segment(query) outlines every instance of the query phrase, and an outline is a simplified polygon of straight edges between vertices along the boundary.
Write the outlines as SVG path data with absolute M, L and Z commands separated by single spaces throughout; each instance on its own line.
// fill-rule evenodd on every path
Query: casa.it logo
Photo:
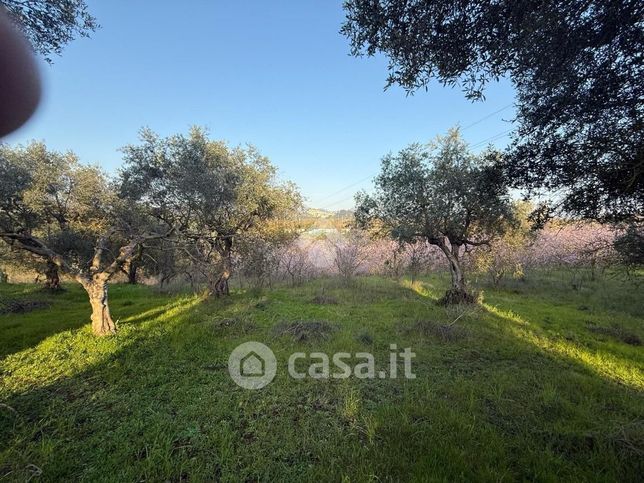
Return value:
M 344 379 L 352 376 L 361 379 L 389 378 L 394 379 L 400 376 L 399 365 L 402 365 L 403 378 L 415 380 L 416 376 L 412 370 L 412 359 L 417 355 L 409 348 L 399 349 L 396 344 L 389 344 L 388 371 L 381 365 L 379 371 L 376 366 L 375 357 L 369 352 L 358 352 L 354 354 L 346 352 L 336 352 L 330 356 L 322 352 L 295 352 L 290 355 L 287 366 L 288 374 L 294 379 L 302 379 L 308 377 L 315 379 Z M 230 355 L 228 362 L 229 373 L 234 382 L 241 387 L 248 389 L 260 389 L 268 385 L 275 377 L 277 370 L 277 364 L 275 356 L 270 348 L 260 342 L 252 341 L 237 346 Z
M 241 387 L 247 389 L 260 389 L 271 383 L 276 374 L 277 368 L 277 364 L 275 356 L 271 349 L 260 342 L 251 341 L 242 344 L 236 347 L 229 356 L 228 367 L 230 375 L 234 382 Z

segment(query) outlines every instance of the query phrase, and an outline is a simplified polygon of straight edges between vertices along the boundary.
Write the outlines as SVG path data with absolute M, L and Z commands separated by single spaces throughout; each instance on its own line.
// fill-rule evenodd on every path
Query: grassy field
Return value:
M 111 291 L 112 314 L 120 321 L 117 337 L 97 339 L 90 334 L 88 304 L 78 287 L 71 285 L 62 295 L 45 295 L 32 286 L 2 286 L 0 294 L 11 297 L 48 300 L 52 307 L 18 315 L 0 315 L 0 481 L 50 480 L 115 481 L 350 481 L 445 480 L 490 481 L 536 480 L 637 481 L 644 472 L 644 349 L 644 300 L 641 287 L 615 280 L 589 282 L 575 292 L 562 274 L 544 275 L 521 282 L 512 282 L 495 290 L 485 286 L 483 303 L 475 310 L 444 309 L 434 304 L 447 284 L 440 275 L 414 282 L 362 277 L 348 290 L 334 280 L 319 280 L 297 288 L 278 288 L 262 293 L 234 293 L 229 299 L 205 301 L 195 295 L 169 296 L 141 286 L 114 286 Z M 377 361 L 387 361 L 390 342 L 417 353 L 412 366 L 417 379 L 291 379 L 283 368 L 293 351 L 372 352 Z M 278 375 L 271 385 L 256 392 L 235 386 L 227 371 L 228 355 L 235 346 L 251 339 L 270 345 L 278 359 Z M 315 338 L 316 333 L 280 333 L 274 328 L 293 321 L 325 321 L 335 329 L 327 338 Z

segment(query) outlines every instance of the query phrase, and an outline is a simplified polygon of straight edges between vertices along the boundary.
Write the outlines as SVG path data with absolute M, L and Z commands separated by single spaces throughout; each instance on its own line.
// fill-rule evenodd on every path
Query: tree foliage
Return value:
M 41 55 L 50 63 L 52 54 L 60 55 L 65 45 L 78 36 L 87 37 L 99 27 L 95 18 L 89 13 L 85 0 L 0 0 L 0 5 L 5 7 L 14 23 L 21 29 L 30 42 L 35 52 Z
M 110 316 L 106 289 L 110 279 L 137 256 L 138 248 L 150 240 L 166 236 L 169 227 L 156 224 L 156 231 L 148 231 L 153 224 L 145 205 L 128 203 L 117 195 L 111 182 L 97 167 L 81 165 L 73 153 L 60 153 L 48 150 L 42 143 L 33 143 L 26 147 L 0 147 L 0 238 L 13 248 L 33 255 L 46 263 L 49 271 L 62 272 L 80 283 L 88 293 L 92 307 L 92 322 L 95 333 L 102 335 L 115 332 L 116 327 Z
M 347 17 L 341 32 L 350 39 L 353 55 L 384 53 L 389 59 L 389 75 L 386 86 L 397 84 L 411 92 L 429 85 L 434 78 L 447 85 L 461 85 L 469 99 L 483 99 L 486 84 L 506 76 L 512 80 L 517 92 L 517 127 L 509 153 L 509 173 L 514 184 L 526 189 L 528 193 L 557 192 L 551 204 L 562 211 L 586 218 L 605 220 L 629 219 L 641 215 L 644 208 L 644 82 L 644 4 L 638 0 L 610 1 L 563 0 L 544 2 L 504 0 L 490 2 L 482 0 L 440 1 L 413 0 L 349 0 L 344 3 Z
M 163 138 L 148 130 L 142 130 L 140 144 L 124 147 L 125 165 L 122 175 L 123 196 L 143 202 L 150 207 L 159 219 L 176 227 L 189 246 L 185 248 L 185 254 L 208 267 L 219 266 L 209 277 L 212 291 L 219 295 L 228 294 L 228 280 L 233 270 L 233 255 L 240 238 L 247 236 L 260 237 L 276 236 L 283 224 L 279 223 L 287 218 L 301 204 L 299 195 L 293 184 L 277 182 L 275 167 L 253 147 L 241 148 L 230 148 L 224 142 L 209 140 L 204 129 L 193 128 L 187 136 L 180 134 Z
M 461 262 L 462 252 L 470 247 L 487 244 L 513 220 L 512 208 L 508 198 L 507 187 L 499 167 L 499 153 L 488 151 L 480 155 L 472 155 L 457 130 L 451 130 L 446 136 L 437 138 L 436 142 L 426 146 L 414 144 L 394 155 L 390 154 L 383 158 L 381 172 L 375 180 L 376 190 L 374 195 L 360 194 L 357 199 L 356 219 L 360 225 L 376 227 L 398 240 L 410 243 L 420 239 L 440 248 L 449 260 L 453 286 L 447 297 L 459 301 L 468 300 Z
M 470 254 L 474 267 L 477 271 L 487 273 L 494 286 L 498 285 L 504 277 L 509 275 L 516 279 L 523 279 L 529 262 L 529 254 L 532 249 L 537 233 L 530 221 L 530 215 L 533 210 L 532 204 L 525 202 L 515 202 L 513 205 L 514 221 L 505 232 L 495 239 L 493 245 L 481 247 Z
M 98 167 L 81 165 L 75 154 L 70 152 L 62 153 L 48 150 L 43 143 L 34 142 L 26 146 L 13 148 L 6 146 L 0 147 L 0 175 L 2 179 L 0 186 L 0 227 L 1 231 L 37 236 L 51 248 L 68 256 L 71 263 L 80 268 L 92 257 L 93 239 L 110 225 L 115 201 L 107 180 Z
M 644 227 L 634 223 L 627 227 L 621 235 L 614 240 L 614 247 L 618 254 L 622 263 L 627 266 L 639 267 L 644 266 Z

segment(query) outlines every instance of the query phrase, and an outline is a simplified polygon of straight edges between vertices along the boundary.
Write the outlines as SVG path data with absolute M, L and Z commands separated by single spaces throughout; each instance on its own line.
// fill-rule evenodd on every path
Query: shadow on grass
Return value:
M 51 306 L 23 313 L 0 314 L 0 332 L 2 336 L 2 344 L 0 344 L 0 360 L 12 354 L 37 345 L 41 341 L 55 334 L 70 330 L 75 330 L 90 324 L 91 309 L 86 294 L 80 286 L 71 284 L 65 286 L 65 291 L 55 294 L 32 287 L 9 286 L 2 291 L 21 298 L 47 301 Z M 168 297 L 156 295 L 145 286 L 128 286 L 115 284 L 110 287 L 110 308 L 114 320 L 129 323 L 135 323 L 146 317 L 162 313 L 167 308 L 158 304 L 168 301 Z M 132 303 L 133 298 L 137 299 L 137 304 Z M 148 315 L 140 315 L 141 310 Z
M 478 305 L 485 311 L 500 322 L 499 327 L 511 336 L 534 346 L 535 349 L 562 361 L 568 361 L 609 381 L 627 386 L 637 391 L 644 391 L 644 371 L 642 366 L 620 354 L 614 354 L 607 350 L 590 349 L 573 340 L 568 340 L 565 334 L 546 334 L 538 325 L 510 310 L 500 308 L 493 304 L 484 302 Z M 414 283 L 404 280 L 401 285 L 416 294 L 434 303 L 437 303 L 439 291 L 435 285 L 420 281 Z M 531 300 L 534 307 L 543 303 L 543 298 L 535 297 L 528 294 L 520 294 L 523 299 Z M 515 297 L 519 294 L 511 294 Z
M 86 331 L 73 331 L 60 347 L 45 346 L 39 355 L 27 354 L 18 362 L 23 372 L 2 374 L 0 421 L 0 477 L 22 481 L 38 475 L 47 480 L 97 479 L 170 481 L 247 480 L 365 480 L 376 477 L 382 480 L 421 479 L 552 479 L 559 478 L 636 480 L 641 464 L 636 451 L 627 449 L 634 441 L 616 436 L 621 423 L 636 419 L 640 405 L 633 390 L 616 385 L 593 372 L 570 370 L 584 365 L 561 357 L 552 357 L 531 343 L 507 333 L 495 333 L 494 346 L 489 339 L 474 338 L 456 351 L 441 352 L 443 346 L 426 348 L 422 340 L 411 340 L 419 349 L 416 380 L 295 381 L 282 373 L 287 355 L 275 348 L 279 362 L 277 379 L 262 391 L 247 391 L 232 383 L 225 366 L 229 352 L 241 341 L 267 336 L 268 331 L 241 336 L 226 336 L 212 330 L 211 324 L 192 322 L 207 317 L 212 306 L 202 305 L 197 298 L 186 298 L 130 317 L 121 336 L 96 340 Z M 70 365 L 55 381 L 29 373 L 44 371 L 43 364 Z M 507 322 L 490 312 L 499 325 Z
M 576 342 L 568 340 L 561 335 L 553 337 L 545 334 L 536 326 L 528 320 L 514 313 L 501 310 L 494 306 L 487 304 L 483 304 L 484 308 L 490 313 L 506 322 L 505 327 L 512 335 L 557 358 L 570 361 L 576 363 L 587 370 L 593 372 L 606 379 L 639 391 L 644 391 L 644 370 L 632 361 L 606 351 L 591 350 Z

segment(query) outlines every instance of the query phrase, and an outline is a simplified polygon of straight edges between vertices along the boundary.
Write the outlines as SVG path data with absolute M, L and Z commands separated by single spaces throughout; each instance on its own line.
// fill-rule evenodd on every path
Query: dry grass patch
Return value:
M 587 326 L 588 330 L 594 333 L 611 337 L 629 345 L 637 346 L 641 346 L 642 344 L 641 338 L 636 334 L 627 330 L 623 327 L 618 325 L 614 325 L 607 327 L 596 325 L 592 323 L 588 323 Z
M 0 299 L 0 314 L 8 314 L 25 313 L 34 310 L 47 308 L 51 305 L 49 302 L 41 300 L 27 300 L 5 299 Z
M 338 305 L 339 303 L 338 299 L 331 295 L 325 294 L 319 294 L 314 297 L 313 296 L 312 302 L 313 304 L 324 305 Z
M 469 332 L 465 327 L 453 324 L 442 324 L 442 323 L 430 320 L 418 320 L 414 322 L 402 325 L 401 332 L 407 335 L 418 335 L 425 337 L 435 338 L 444 342 L 454 342 L 464 339 L 468 336 Z
M 302 321 L 282 322 L 276 325 L 273 329 L 273 333 L 278 336 L 288 337 L 298 342 L 328 339 L 337 329 L 333 324 L 323 320 L 313 320 L 311 321 Z

